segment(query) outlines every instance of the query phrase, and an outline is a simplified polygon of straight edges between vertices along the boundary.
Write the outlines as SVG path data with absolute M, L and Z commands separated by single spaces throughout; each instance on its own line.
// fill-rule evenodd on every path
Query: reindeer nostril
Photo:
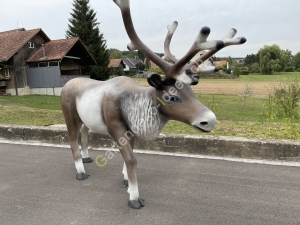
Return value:
M 200 122 L 200 125 L 203 126 L 207 126 L 208 124 L 208 122 Z

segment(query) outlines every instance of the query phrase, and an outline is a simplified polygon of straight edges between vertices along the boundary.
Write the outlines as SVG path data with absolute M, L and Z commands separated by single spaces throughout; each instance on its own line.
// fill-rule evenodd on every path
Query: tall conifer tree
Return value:
M 74 0 L 73 5 L 73 12 L 70 13 L 71 17 L 69 20 L 68 29 L 66 32 L 66 38 L 70 38 L 79 37 L 87 47 L 90 52 L 94 57 L 98 65 L 92 66 L 87 66 L 82 68 L 82 73 L 91 76 L 91 78 L 99 80 L 107 80 L 109 77 L 109 71 L 108 67 L 109 61 L 109 53 L 107 49 L 106 41 L 103 36 L 99 29 L 99 24 L 97 21 L 96 14 L 95 10 L 91 8 L 89 4 L 89 0 Z

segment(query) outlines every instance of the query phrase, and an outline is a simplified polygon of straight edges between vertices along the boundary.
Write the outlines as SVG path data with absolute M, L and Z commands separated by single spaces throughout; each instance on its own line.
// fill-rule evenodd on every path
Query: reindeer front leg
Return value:
M 125 127 L 121 121 L 107 120 L 109 121 L 107 125 L 109 134 L 112 136 L 116 144 L 120 151 L 125 163 L 124 164 L 125 168 L 123 168 L 124 174 L 124 185 L 127 177 L 128 181 L 128 188 L 127 192 L 129 193 L 129 200 L 128 204 L 131 208 L 138 209 L 144 206 L 144 200 L 139 198 L 139 193 L 137 177 L 137 161 L 134 155 L 130 140 L 129 140 L 123 135 L 127 133 Z
M 124 188 L 128 187 L 128 176 L 126 163 L 124 162 L 122 173 L 124 176 L 123 182 L 123 186 Z M 129 139 L 132 150 L 134 147 L 134 136 L 130 137 L 127 134 L 126 136 L 128 140 Z
M 125 186 L 128 181 L 128 189 L 127 191 L 129 194 L 129 200 L 128 205 L 132 208 L 138 209 L 142 207 L 144 207 L 144 200 L 140 198 L 139 199 L 139 194 L 137 178 L 137 172 L 136 174 L 137 168 L 137 161 L 135 156 L 134 156 L 132 148 L 129 142 L 128 143 L 120 148 L 121 153 L 124 160 L 124 166 L 123 170 L 124 176 L 124 181 L 123 185 Z M 126 178 L 129 180 L 126 182 Z

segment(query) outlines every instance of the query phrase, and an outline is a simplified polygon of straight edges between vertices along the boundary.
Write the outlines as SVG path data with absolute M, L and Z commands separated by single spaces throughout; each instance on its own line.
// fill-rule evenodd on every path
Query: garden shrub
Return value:
M 247 70 L 241 70 L 240 73 L 242 75 L 249 75 L 249 71 Z
M 128 71 L 124 71 L 124 72 L 126 76 L 131 76 L 129 77 L 136 75 L 136 71 L 134 70 L 130 70 Z
M 274 91 L 273 96 L 275 101 L 280 108 L 284 110 L 284 113 L 287 118 L 291 118 L 294 114 L 294 111 L 297 107 L 300 101 L 300 83 L 296 78 L 295 80 L 291 80 L 277 84 L 278 85 L 274 87 Z
M 292 67 L 287 67 L 286 69 L 285 67 L 285 72 L 293 72 L 294 70 L 294 68 Z

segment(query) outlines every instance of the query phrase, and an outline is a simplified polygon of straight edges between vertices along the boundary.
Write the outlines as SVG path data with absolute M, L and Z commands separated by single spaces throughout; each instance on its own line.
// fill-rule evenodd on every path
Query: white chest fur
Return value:
M 152 140 L 156 138 L 159 134 L 165 123 L 160 117 L 158 112 L 149 93 L 124 93 L 119 100 L 119 106 L 121 110 L 123 117 L 126 121 L 132 132 L 139 138 L 145 140 Z

